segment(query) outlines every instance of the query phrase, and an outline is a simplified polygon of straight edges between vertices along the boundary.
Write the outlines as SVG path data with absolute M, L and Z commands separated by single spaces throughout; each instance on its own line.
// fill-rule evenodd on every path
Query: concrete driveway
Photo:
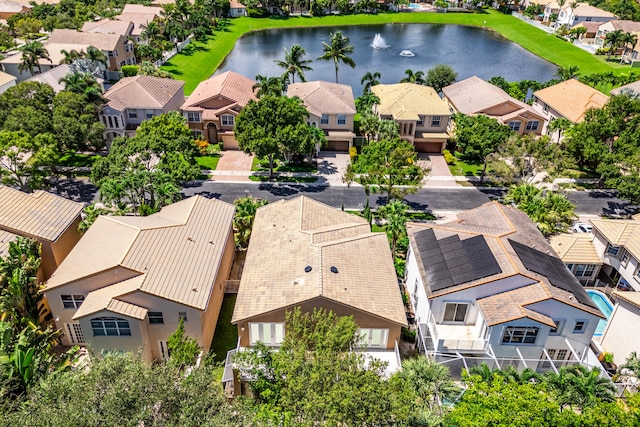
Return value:
M 418 155 L 419 160 L 419 164 L 430 169 L 425 186 L 428 187 L 443 187 L 456 186 L 455 178 L 452 174 L 442 154 L 432 154 L 422 153 Z
M 225 150 L 220 152 L 220 158 L 216 170 L 219 171 L 245 171 L 243 172 L 251 171 L 253 159 L 253 155 L 244 153 L 243 151 L 237 150 Z
M 346 185 L 342 180 L 343 177 L 350 162 L 349 154 L 344 152 L 326 151 L 321 151 L 317 159 L 318 169 L 318 173 L 327 181 L 329 185 L 336 186 Z

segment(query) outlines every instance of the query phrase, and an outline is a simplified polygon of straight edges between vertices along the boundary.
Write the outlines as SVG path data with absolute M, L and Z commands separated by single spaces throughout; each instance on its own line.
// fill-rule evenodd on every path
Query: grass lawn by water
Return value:
M 211 350 L 215 355 L 214 360 L 218 362 L 224 361 L 229 350 L 236 348 L 238 338 L 237 327 L 231 324 L 231 320 L 234 309 L 237 296 L 236 294 L 225 294 L 218 319 L 214 334 L 214 337 L 211 346 Z
M 160 68 L 169 72 L 177 79 L 185 81 L 185 94 L 190 94 L 200 82 L 210 77 L 233 48 L 236 40 L 244 34 L 253 31 L 276 28 L 321 27 L 394 23 L 425 23 L 454 24 L 481 27 L 494 30 L 538 56 L 560 66 L 567 67 L 573 65 L 579 66 L 582 74 L 598 73 L 612 71 L 617 74 L 627 73 L 631 70 L 629 66 L 605 62 L 605 57 L 593 55 L 518 19 L 493 10 L 479 13 L 394 13 L 371 15 L 356 15 L 313 17 L 282 17 L 254 18 L 244 17 L 232 19 L 223 31 L 217 31 L 205 42 L 193 42 Z M 459 49 L 464 52 L 464 46 Z
M 200 156 L 196 157 L 196 160 L 198 164 L 202 169 L 211 170 L 215 170 L 219 161 L 220 157 L 219 155 L 214 155 L 216 156 Z

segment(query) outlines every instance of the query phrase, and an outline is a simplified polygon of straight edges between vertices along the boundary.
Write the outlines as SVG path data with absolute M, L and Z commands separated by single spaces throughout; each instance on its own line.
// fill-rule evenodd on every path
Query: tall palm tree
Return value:
M 623 36 L 623 30 L 615 30 L 606 34 L 604 41 L 604 46 L 608 46 L 610 49 L 608 52 L 608 59 L 610 59 L 612 53 L 616 51 L 619 46 L 621 45 Z
M 374 72 L 372 73 L 368 71 L 369 72 L 365 73 L 361 79 L 361 84 L 363 84 L 363 91 L 365 92 L 369 92 L 372 86 L 374 86 L 380 84 L 380 80 L 381 76 L 380 72 Z
M 283 78 L 277 77 L 270 77 L 263 75 L 258 75 L 255 77 L 256 83 L 252 86 L 252 90 L 256 91 L 256 96 L 260 98 L 265 95 L 282 96 L 286 89 L 286 81 L 283 81 Z
M 311 71 L 312 69 L 309 65 L 313 60 L 306 60 L 302 58 L 306 55 L 305 49 L 298 44 L 294 44 L 289 51 L 284 47 L 285 57 L 284 61 L 280 60 L 275 60 L 276 64 L 285 70 L 285 75 L 291 75 L 291 83 L 295 83 L 295 75 L 297 74 L 302 82 L 306 81 L 304 74 L 305 71 Z
M 563 132 L 570 128 L 572 126 L 572 122 L 567 119 L 563 117 L 559 117 L 554 119 L 549 123 L 548 127 L 549 131 L 553 132 L 557 130 L 558 132 L 558 141 L 560 141 Z
M 378 212 L 381 218 L 385 219 L 385 230 L 391 242 L 392 255 L 396 257 L 396 251 L 397 241 L 406 234 L 405 224 L 407 220 L 406 211 L 407 213 L 408 206 L 399 200 L 394 200 L 379 209 Z
M 76 60 L 82 58 L 82 54 L 76 50 L 72 49 L 71 51 L 61 50 L 61 52 L 64 56 L 64 58 L 58 63 L 63 64 L 67 64 L 67 65 L 72 63 Z
M 334 60 L 336 83 L 338 82 L 339 61 L 355 69 L 355 61 L 348 55 L 353 53 L 354 49 L 352 45 L 350 45 L 349 38 L 342 35 L 341 31 L 337 31 L 336 33 L 330 33 L 330 43 L 322 42 L 323 46 L 323 55 L 318 58 L 318 60 Z
M 90 103 L 101 104 L 105 101 L 102 95 L 102 90 L 100 86 L 92 75 L 88 73 L 70 73 L 58 81 L 65 85 L 65 91 L 67 91 L 85 95 L 87 99 Z
M 638 38 L 637 34 L 632 33 L 630 32 L 626 32 L 621 36 L 620 41 L 621 45 L 624 47 L 623 56 L 625 56 L 627 52 L 629 45 L 632 49 L 634 47 L 637 42 Z
M 256 198 L 250 195 L 235 200 L 234 203 L 236 210 L 234 217 L 233 224 L 236 246 L 240 249 L 247 248 L 248 246 L 251 232 L 256 213 L 258 208 L 268 203 L 266 200 Z
M 427 82 L 424 78 L 424 72 L 420 71 L 418 71 L 414 73 L 412 69 L 408 69 L 404 71 L 406 76 L 399 81 L 402 83 L 414 83 L 419 85 L 423 85 Z
M 163 30 L 159 23 L 156 21 L 152 21 L 142 26 L 143 29 L 140 35 L 141 39 L 145 40 L 150 46 L 157 47 L 158 41 L 162 36 Z
M 84 58 L 95 63 L 99 63 L 104 65 L 106 68 L 108 65 L 108 59 L 106 55 L 100 50 L 92 46 L 89 46 L 84 54 Z
M 557 374 L 550 372 L 545 375 L 546 381 L 550 388 L 557 393 L 559 402 L 563 405 L 576 406 L 581 408 L 592 404 L 598 401 L 603 401 L 610 402 L 615 400 L 615 387 L 610 379 L 601 376 L 601 371 L 597 368 L 590 369 L 582 365 L 562 366 Z
M 21 50 L 22 52 L 22 63 L 17 67 L 21 75 L 23 71 L 28 70 L 33 76 L 34 72 L 34 68 L 37 67 L 39 73 L 42 71 L 39 60 L 44 59 L 52 62 L 48 52 L 41 42 L 37 41 L 32 41 L 22 46 Z
M 580 73 L 579 72 L 579 67 L 576 65 L 570 65 L 572 66 L 564 67 L 558 67 L 558 70 L 556 71 L 556 75 L 558 75 L 562 81 L 564 81 L 578 77 Z

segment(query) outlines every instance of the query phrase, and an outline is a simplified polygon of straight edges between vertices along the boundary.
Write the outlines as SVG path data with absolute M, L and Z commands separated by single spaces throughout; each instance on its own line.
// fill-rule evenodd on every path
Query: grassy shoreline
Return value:
M 630 67 L 605 62 L 603 57 L 596 56 L 520 20 L 493 10 L 489 10 L 484 13 L 394 13 L 371 15 L 355 15 L 316 17 L 286 17 L 252 18 L 245 17 L 232 19 L 229 26 L 220 31 L 215 31 L 213 36 L 205 42 L 194 42 L 160 68 L 169 72 L 177 79 L 185 81 L 185 94 L 190 94 L 200 82 L 210 77 L 233 48 L 237 39 L 250 32 L 270 29 L 312 27 L 327 27 L 405 23 L 428 24 L 450 24 L 480 27 L 495 31 L 507 39 L 516 43 L 532 53 L 550 62 L 563 67 L 578 65 L 582 74 L 613 72 L 619 74 L 631 71 Z

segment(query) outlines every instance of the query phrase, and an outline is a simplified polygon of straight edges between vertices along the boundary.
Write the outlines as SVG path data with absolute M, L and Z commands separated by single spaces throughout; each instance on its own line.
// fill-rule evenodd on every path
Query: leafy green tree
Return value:
M 554 192 L 541 190 L 530 184 L 525 183 L 515 186 L 511 186 L 504 197 L 504 202 L 513 204 L 527 215 L 538 227 L 543 234 L 547 235 L 559 232 L 564 231 L 568 228 L 576 217 L 575 212 L 575 206 L 563 195 Z
M 562 366 L 558 373 L 550 371 L 546 374 L 545 381 L 551 390 L 557 394 L 559 402 L 572 408 L 582 408 L 591 406 L 598 401 L 611 402 L 615 401 L 615 386 L 611 380 L 601 376 L 601 371 L 597 368 L 590 369 L 580 365 Z
M 367 71 L 361 79 L 361 83 L 363 86 L 363 93 L 370 92 L 371 87 L 380 84 L 380 80 L 381 76 L 380 72 L 373 72 Z
M 557 131 L 558 133 L 557 141 L 560 141 L 562 137 L 562 133 L 568 129 L 570 129 L 573 123 L 567 119 L 563 117 L 553 118 L 549 124 L 548 127 L 549 132 L 553 132 Z
M 384 227 L 391 244 L 392 255 L 395 257 L 399 254 L 396 253 L 397 243 L 400 238 L 406 235 L 406 229 L 405 224 L 407 221 L 407 214 L 408 206 L 400 200 L 392 200 L 391 202 L 385 205 L 378 210 L 378 213 L 381 218 L 385 220 Z
M 233 222 L 235 240 L 237 248 L 242 249 L 246 249 L 248 246 L 255 216 L 258 208 L 267 204 L 269 202 L 262 199 L 258 199 L 250 195 L 235 200 L 234 203 L 236 209 Z
M 24 81 L 10 88 L 0 95 L 0 128 L 10 131 L 24 130 L 34 137 L 39 134 L 44 133 L 51 132 L 52 128 L 52 109 L 53 99 L 55 94 L 51 86 L 43 83 L 28 81 Z
M 286 89 L 288 82 L 286 78 L 281 77 L 270 77 L 263 75 L 255 75 L 256 83 L 252 86 L 252 90 L 255 91 L 257 98 L 261 98 L 266 95 L 278 97 L 282 96 Z
M 329 61 L 331 60 L 334 62 L 335 70 L 336 83 L 338 83 L 338 79 L 339 63 L 341 62 L 355 69 L 355 61 L 348 55 L 352 54 L 354 49 L 350 42 L 348 37 L 343 35 L 341 31 L 337 31 L 336 33 L 330 33 L 330 43 L 322 42 L 324 54 L 317 59 Z
M 444 87 L 448 86 L 455 82 L 459 74 L 455 72 L 452 67 L 444 64 L 438 64 L 432 68 L 427 71 L 425 81 L 425 85 L 431 87 L 438 93 L 440 93 Z
M 269 157 L 269 177 L 273 178 L 273 168 L 275 159 L 281 152 L 280 137 L 287 126 L 294 126 L 306 124 L 308 113 L 302 102 L 299 98 L 277 97 L 266 94 L 257 101 L 251 99 L 236 119 L 235 126 L 235 133 L 241 149 L 248 153 L 252 153 L 260 158 Z
M 44 178 L 47 174 L 46 167 L 50 167 L 56 163 L 60 155 L 55 139 L 50 133 L 44 134 L 33 137 L 23 131 L 0 131 L 0 178 L 4 184 L 17 187 L 22 191 L 29 192 L 42 187 Z
M 424 78 L 424 72 L 420 71 L 415 72 L 411 69 L 407 69 L 406 71 L 405 69 L 405 77 L 403 77 L 400 81 L 400 83 L 412 83 L 420 85 L 425 85 L 426 83 L 425 79 Z
M 285 60 L 275 60 L 277 65 L 285 70 L 285 75 L 289 75 L 291 78 L 291 83 L 295 83 L 295 77 L 297 74 L 302 82 L 306 81 L 304 74 L 305 71 L 310 71 L 313 69 L 308 65 L 313 61 L 303 59 L 306 53 L 304 48 L 303 48 L 298 44 L 294 44 L 289 52 L 286 48 L 284 48 L 285 56 Z
M 36 38 L 38 33 L 42 27 L 42 21 L 32 17 L 26 17 L 17 21 L 14 26 L 14 30 L 17 36 L 21 38 L 31 39 Z M 36 35 L 36 37 L 33 36 Z
M 167 340 L 167 347 L 170 355 L 169 362 L 181 367 L 185 367 L 194 365 L 197 357 L 201 350 L 196 339 L 191 337 L 185 336 L 184 322 L 184 318 L 181 317 L 178 328 Z
M 91 93 L 91 89 L 87 89 L 86 92 L 80 93 L 65 91 L 60 92 L 55 96 L 53 104 L 53 129 L 58 139 L 58 147 L 65 150 L 70 150 L 74 151 L 92 149 L 96 150 L 104 147 L 103 134 L 105 128 L 103 124 L 98 121 L 99 106 L 91 102 L 89 96 L 84 93 Z M 102 97 L 98 91 L 96 95 Z
M 380 126 L 380 121 L 379 117 L 375 115 L 370 112 L 362 115 L 360 119 L 360 124 L 359 131 L 366 139 L 368 143 L 377 137 Z
M 622 44 L 623 36 L 624 32 L 620 29 L 606 33 L 604 41 L 604 46 L 608 46 L 609 50 L 607 54 L 609 60 L 613 52 L 615 52 Z
M 362 95 L 356 98 L 355 102 L 356 106 L 356 110 L 359 114 L 364 115 L 369 115 L 373 114 L 372 109 L 373 105 L 378 104 L 380 101 L 379 97 L 374 94 L 373 92 L 369 91 L 365 91 Z
M 495 152 L 500 145 L 504 144 L 512 133 L 508 126 L 500 124 L 496 119 L 483 115 L 468 116 L 461 113 L 457 113 L 453 116 L 456 126 L 454 140 L 457 150 L 461 152 L 464 157 L 474 159 L 480 159 L 483 163 L 483 171 L 481 177 L 481 183 L 484 179 L 486 172 L 489 155 Z
M 34 75 L 34 69 L 37 68 L 40 74 L 42 71 L 40 61 L 42 59 L 52 62 L 48 52 L 41 42 L 37 41 L 34 41 L 24 44 L 20 49 L 22 53 L 22 62 L 17 66 L 21 75 L 23 71 L 29 71 L 30 75 Z

